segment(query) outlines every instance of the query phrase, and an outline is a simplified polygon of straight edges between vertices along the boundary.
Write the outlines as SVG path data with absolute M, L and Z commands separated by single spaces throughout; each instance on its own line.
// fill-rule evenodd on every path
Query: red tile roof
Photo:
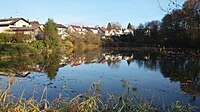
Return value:
M 80 28 L 81 30 L 81 27 L 80 26 L 72 25 L 70 25 L 74 28 Z
M 103 27 L 99 27 L 99 29 L 105 32 L 107 29 Z

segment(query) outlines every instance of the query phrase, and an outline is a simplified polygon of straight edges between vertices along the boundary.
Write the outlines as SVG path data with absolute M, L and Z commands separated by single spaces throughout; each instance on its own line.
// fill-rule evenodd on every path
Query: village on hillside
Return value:
M 118 27 L 112 27 L 112 29 L 106 29 L 108 28 L 97 26 L 99 27 L 87 27 L 83 26 L 73 25 L 66 26 L 62 24 L 57 24 L 57 27 L 58 33 L 63 41 L 64 39 L 65 41 L 66 37 L 71 36 L 72 33 L 77 33 L 85 36 L 86 32 L 90 32 L 94 34 L 98 34 L 101 39 L 105 39 L 112 36 L 131 35 L 129 34 L 134 35 L 134 33 L 133 29 L 129 29 L 127 28 L 123 29 Z M 37 21 L 29 21 L 23 18 L 11 18 L 13 17 L 9 18 L 0 19 L 0 33 L 14 33 L 18 32 L 31 35 L 32 36 L 32 40 L 36 40 L 38 38 L 42 38 L 42 34 L 44 26 L 44 24 L 41 24 Z

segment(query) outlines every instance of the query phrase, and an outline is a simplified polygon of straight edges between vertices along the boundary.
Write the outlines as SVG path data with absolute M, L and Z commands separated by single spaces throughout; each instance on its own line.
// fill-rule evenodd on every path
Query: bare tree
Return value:
M 158 6 L 162 11 L 169 13 L 174 10 L 180 8 L 182 8 L 182 5 L 179 4 L 177 0 L 168 0 L 168 2 L 167 7 L 164 7 L 163 4 L 162 5 L 160 1 L 162 0 L 157 0 Z

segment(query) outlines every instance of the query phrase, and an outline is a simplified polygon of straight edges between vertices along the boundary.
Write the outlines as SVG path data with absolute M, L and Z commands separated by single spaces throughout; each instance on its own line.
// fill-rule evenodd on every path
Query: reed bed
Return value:
M 8 77 L 7 86 L 8 87 L 4 90 L 0 90 L 0 111 L 5 112 L 161 112 L 191 112 L 200 111 L 200 108 L 195 106 L 189 105 L 190 104 L 184 105 L 178 101 L 174 103 L 171 104 L 171 106 L 159 105 L 153 105 L 153 100 L 149 102 L 145 102 L 145 101 L 138 98 L 133 94 L 129 95 L 122 95 L 116 96 L 112 94 L 109 94 L 109 97 L 105 97 L 101 95 L 101 81 L 94 82 L 89 89 L 89 90 L 84 93 L 80 94 L 77 95 L 69 100 L 66 100 L 60 96 L 52 101 L 51 102 L 47 100 L 48 86 L 46 85 L 41 96 L 40 101 L 35 100 L 33 94 L 33 97 L 28 99 L 22 97 L 24 92 L 23 91 L 19 97 L 16 97 L 9 93 L 12 85 L 15 81 L 15 77 L 11 76 L 12 77 Z

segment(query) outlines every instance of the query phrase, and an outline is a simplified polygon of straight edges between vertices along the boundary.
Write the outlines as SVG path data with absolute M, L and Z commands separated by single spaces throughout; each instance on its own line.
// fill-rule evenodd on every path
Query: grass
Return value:
M 197 107 L 187 104 L 189 105 L 184 105 L 180 102 L 177 101 L 170 106 L 169 107 L 161 106 L 158 105 L 154 106 L 152 101 L 148 102 L 145 102 L 137 98 L 134 94 L 128 95 L 123 95 L 115 96 L 111 94 L 110 94 L 108 98 L 106 98 L 100 94 L 99 89 L 100 85 L 101 87 L 101 82 L 99 81 L 92 84 L 88 91 L 82 94 L 79 94 L 73 98 L 69 100 L 64 99 L 60 96 L 52 101 L 52 102 L 46 100 L 47 98 L 48 87 L 46 86 L 43 91 L 43 93 L 40 99 L 40 101 L 34 100 L 34 95 L 33 97 L 28 99 L 22 97 L 24 92 L 22 92 L 20 96 L 16 98 L 11 94 L 10 93 L 10 89 L 12 85 L 15 81 L 15 77 L 9 77 L 7 83 L 8 87 L 4 90 L 0 90 L 0 111 L 5 112 L 108 112 L 106 111 L 113 112 L 155 112 L 159 111 L 166 112 L 190 112 L 199 111 L 199 107 Z

